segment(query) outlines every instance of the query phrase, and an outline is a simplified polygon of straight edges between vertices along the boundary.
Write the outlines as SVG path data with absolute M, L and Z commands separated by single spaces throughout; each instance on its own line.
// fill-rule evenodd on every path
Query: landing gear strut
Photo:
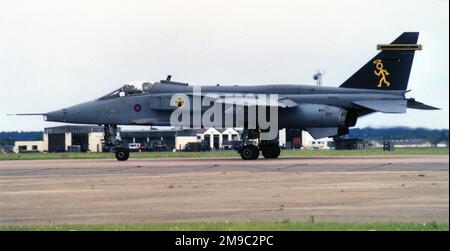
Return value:
M 242 145 L 238 148 L 238 152 L 243 160 L 254 160 L 258 158 L 260 150 L 261 150 L 263 156 L 267 159 L 274 159 L 279 157 L 281 151 L 277 141 L 265 141 L 260 140 L 259 134 L 259 130 L 254 130 L 244 129 L 242 136 Z M 252 144 L 248 139 L 258 139 L 258 145 Z
M 107 124 L 105 125 L 104 126 L 104 134 L 105 146 L 106 146 L 112 149 L 110 150 L 115 153 L 115 156 L 118 161 L 126 161 L 129 157 L 129 149 L 120 145 L 120 143 L 117 139 L 117 125 L 113 125 Z

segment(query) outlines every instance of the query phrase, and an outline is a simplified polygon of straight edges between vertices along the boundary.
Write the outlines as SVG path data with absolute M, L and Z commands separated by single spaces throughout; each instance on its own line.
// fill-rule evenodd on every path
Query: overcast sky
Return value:
M 5 113 L 42 112 L 51 111 L 99 97 L 127 82 L 138 80 L 154 81 L 164 79 L 167 74 L 173 74 L 173 80 L 198 84 L 315 84 L 312 75 L 318 69 L 325 69 L 324 86 L 338 86 L 376 54 L 376 44 L 390 42 L 405 31 L 420 31 L 419 41 L 425 49 L 416 53 L 408 88 L 412 90 L 408 96 L 431 105 L 441 107 L 442 111 L 419 111 L 409 109 L 406 114 L 398 115 L 377 114 L 360 119 L 356 127 L 410 126 L 414 127 L 449 128 L 449 4 L 448 0 L 422 1 L 360 1 L 261 1 L 202 0 L 114 1 L 42 1 L 0 0 L 0 130 L 38 130 L 58 124 L 44 121 L 41 117 L 7 117 Z

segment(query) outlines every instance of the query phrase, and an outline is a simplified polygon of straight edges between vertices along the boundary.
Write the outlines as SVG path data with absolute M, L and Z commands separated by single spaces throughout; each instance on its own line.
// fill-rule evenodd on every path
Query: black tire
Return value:
M 259 154 L 259 150 L 257 146 L 253 145 L 246 145 L 241 149 L 240 154 L 242 159 L 245 160 L 254 160 L 258 158 Z
M 126 161 L 129 157 L 129 149 L 125 148 L 117 148 L 115 152 L 115 156 L 118 161 Z
M 267 159 L 275 159 L 279 157 L 281 151 L 279 146 L 275 144 L 269 144 L 261 147 L 263 157 Z

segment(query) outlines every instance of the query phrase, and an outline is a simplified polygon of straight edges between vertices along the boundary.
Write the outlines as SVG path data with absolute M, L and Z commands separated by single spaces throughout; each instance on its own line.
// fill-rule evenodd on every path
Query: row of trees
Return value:
M 15 140 L 16 141 L 21 141 L 38 140 L 42 140 L 43 136 L 43 132 L 39 131 L 12 131 L 8 132 L 0 132 L 0 146 L 9 146 L 14 145 Z
M 431 144 L 436 144 L 442 141 L 448 142 L 449 137 L 449 133 L 448 129 L 438 129 L 416 128 L 401 127 L 383 128 L 355 128 L 350 130 L 348 137 L 351 138 L 361 138 L 369 140 L 381 140 L 389 138 L 395 140 L 420 139 L 428 140 Z

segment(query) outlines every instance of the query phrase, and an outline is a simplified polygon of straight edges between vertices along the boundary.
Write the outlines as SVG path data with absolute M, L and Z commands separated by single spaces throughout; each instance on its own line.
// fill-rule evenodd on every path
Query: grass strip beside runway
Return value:
M 346 150 L 282 150 L 281 156 L 296 157 L 323 157 L 368 156 L 394 156 L 417 155 L 449 155 L 449 148 L 429 148 L 398 148 L 394 151 L 384 151 L 381 149 Z M 53 159 L 113 159 L 115 158 L 113 153 L 22 153 L 18 154 L 14 153 L 8 154 L 0 154 L 0 160 L 30 160 Z M 213 157 L 217 158 L 226 157 L 239 157 L 237 152 L 229 150 L 229 151 L 194 152 L 132 152 L 130 158 L 188 158 Z
M 4 226 L 0 227 L 0 231 L 92 231 L 215 231 L 306 231 L 449 231 L 449 225 L 444 223 L 438 223 L 434 222 L 428 223 L 367 223 L 363 224 L 323 222 L 316 223 L 310 222 L 291 222 L 287 220 L 276 222 L 244 222 L 222 223 L 166 223 L 144 224 L 114 224 L 92 225 L 57 225 L 35 226 Z

